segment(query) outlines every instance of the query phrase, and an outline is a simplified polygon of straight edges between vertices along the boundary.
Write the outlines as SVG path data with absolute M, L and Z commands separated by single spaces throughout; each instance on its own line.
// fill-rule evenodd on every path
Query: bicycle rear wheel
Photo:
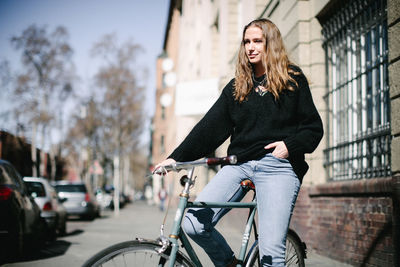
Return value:
M 305 267 L 304 257 L 305 253 L 302 245 L 298 238 L 294 236 L 289 232 L 288 232 L 286 244 L 285 266 L 290 267 Z M 244 266 L 248 267 L 252 267 L 261 266 L 259 258 L 259 248 L 257 243 L 250 251 L 245 262 Z
M 83 267 L 112 266 L 135 266 L 139 267 L 150 266 L 169 266 L 169 253 L 170 249 L 168 249 L 163 253 L 159 253 L 156 251 L 162 247 L 157 241 L 143 240 L 134 240 L 132 241 L 128 241 L 116 244 L 105 249 L 99 252 L 86 261 L 83 265 Z M 191 262 L 185 255 L 178 251 L 174 266 L 190 267 L 194 266 Z

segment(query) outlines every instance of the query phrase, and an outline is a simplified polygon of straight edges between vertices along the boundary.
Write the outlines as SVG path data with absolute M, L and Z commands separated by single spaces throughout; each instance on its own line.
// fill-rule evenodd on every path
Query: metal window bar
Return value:
M 330 180 L 345 180 L 391 176 L 391 169 L 390 144 L 391 140 L 390 129 L 390 108 L 388 78 L 387 11 L 387 5 L 386 0 L 354 0 L 343 6 L 329 19 L 323 25 L 324 46 L 327 60 L 327 73 L 329 77 L 329 91 L 325 97 L 328 105 L 328 147 L 325 151 L 325 166 Z

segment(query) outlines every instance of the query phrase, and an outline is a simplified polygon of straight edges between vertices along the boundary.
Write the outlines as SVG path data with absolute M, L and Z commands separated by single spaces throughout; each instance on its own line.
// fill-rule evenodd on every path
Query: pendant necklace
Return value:
M 267 77 L 264 73 L 264 77 L 261 81 L 257 81 L 255 77 L 254 78 L 254 73 L 252 73 L 252 77 L 255 90 L 260 96 L 264 96 L 268 91 L 264 86 L 266 82 Z

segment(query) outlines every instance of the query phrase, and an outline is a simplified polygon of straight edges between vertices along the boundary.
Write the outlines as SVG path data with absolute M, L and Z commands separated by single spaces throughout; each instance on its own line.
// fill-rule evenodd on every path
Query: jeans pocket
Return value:
M 283 163 L 289 163 L 288 159 L 286 158 L 280 158 L 275 156 L 271 153 L 266 154 L 277 160 Z

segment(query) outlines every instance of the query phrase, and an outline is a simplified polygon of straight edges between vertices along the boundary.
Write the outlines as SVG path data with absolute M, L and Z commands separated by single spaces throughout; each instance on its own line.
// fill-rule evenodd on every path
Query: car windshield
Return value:
M 86 188 L 84 184 L 66 184 L 64 185 L 56 185 L 55 188 L 57 192 L 82 192 L 86 193 L 87 192 Z
M 27 187 L 29 194 L 33 195 L 36 197 L 43 197 L 47 194 L 45 194 L 45 189 L 42 183 L 38 182 L 28 182 L 26 181 L 25 183 Z

